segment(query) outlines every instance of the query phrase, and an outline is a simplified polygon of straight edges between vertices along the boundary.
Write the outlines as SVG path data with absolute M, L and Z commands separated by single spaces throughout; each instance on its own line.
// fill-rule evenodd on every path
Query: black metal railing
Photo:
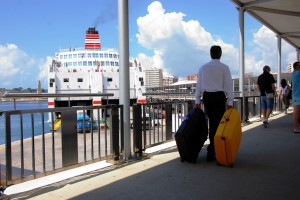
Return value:
M 97 161 L 104 160 L 114 163 L 120 161 L 124 161 L 124 142 L 123 105 L 106 105 L 104 106 L 92 106 L 66 107 L 42 109 L 20 110 L 15 110 L 3 111 L 1 117 L 4 117 L 5 137 L 5 144 L 0 145 L 1 173 L 1 179 L 5 181 L 5 185 L 11 185 L 16 183 L 25 181 Z M 142 156 L 147 148 L 169 141 L 174 139 L 174 134 L 187 114 L 189 110 L 193 105 L 193 100 L 173 100 L 171 101 L 159 101 L 142 104 L 134 104 L 131 108 L 130 124 L 132 128 L 131 135 L 131 152 L 135 155 Z M 234 106 L 241 114 L 241 119 L 244 115 L 246 121 L 252 117 L 260 115 L 260 103 L 259 96 L 249 96 L 244 98 L 236 97 L 234 100 Z M 77 116 L 79 110 L 82 115 L 82 128 L 79 132 Z M 57 113 L 60 113 L 60 129 L 55 129 Z M 49 124 L 44 122 L 47 115 L 48 117 L 51 129 L 50 133 L 44 130 Z M 29 127 L 24 128 L 25 120 L 29 120 Z M 11 140 L 13 135 L 18 135 L 16 141 Z M 29 137 L 25 137 L 25 131 L 29 132 Z M 35 124 L 40 124 L 39 128 L 36 128 Z M 86 119 L 87 114 L 90 118 Z M 85 125 L 90 124 L 90 127 Z

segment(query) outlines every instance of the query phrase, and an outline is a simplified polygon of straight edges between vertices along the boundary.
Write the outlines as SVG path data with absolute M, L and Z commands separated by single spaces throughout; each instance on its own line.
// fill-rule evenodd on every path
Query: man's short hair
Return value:
M 294 70 L 298 67 L 300 66 L 300 63 L 298 62 L 294 62 L 293 65 Z
M 263 71 L 270 72 L 271 70 L 269 66 L 267 65 L 263 67 Z
M 211 45 L 210 54 L 212 59 L 220 59 L 222 54 L 222 50 L 220 46 L 214 45 L 212 47 Z

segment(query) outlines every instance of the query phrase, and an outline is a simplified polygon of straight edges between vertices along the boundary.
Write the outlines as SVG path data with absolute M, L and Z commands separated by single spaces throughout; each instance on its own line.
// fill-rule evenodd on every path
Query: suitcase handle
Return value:
M 223 116 L 222 121 L 221 119 L 220 124 L 223 123 L 230 121 L 229 120 L 229 116 L 227 115 L 225 116 Z

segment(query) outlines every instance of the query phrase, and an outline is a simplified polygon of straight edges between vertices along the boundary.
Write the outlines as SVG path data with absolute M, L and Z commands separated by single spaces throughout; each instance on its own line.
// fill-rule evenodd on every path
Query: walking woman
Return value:
M 290 87 L 287 83 L 286 79 L 282 79 L 281 81 L 281 85 L 279 89 L 278 96 L 278 100 L 281 101 L 284 107 L 284 109 L 283 109 L 285 113 L 286 114 L 287 114 L 287 110 L 290 105 L 290 99 L 288 98 L 290 91 Z

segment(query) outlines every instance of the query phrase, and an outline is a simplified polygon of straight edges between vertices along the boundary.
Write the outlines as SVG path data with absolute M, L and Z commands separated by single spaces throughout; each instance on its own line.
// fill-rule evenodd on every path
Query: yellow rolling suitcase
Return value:
M 239 112 L 235 109 L 231 108 L 226 110 L 219 125 L 214 138 L 215 151 L 216 155 L 217 163 L 219 165 L 229 166 L 233 167 L 233 165 L 235 162 L 236 155 L 240 145 L 242 132 L 241 127 L 241 123 L 240 116 Z

